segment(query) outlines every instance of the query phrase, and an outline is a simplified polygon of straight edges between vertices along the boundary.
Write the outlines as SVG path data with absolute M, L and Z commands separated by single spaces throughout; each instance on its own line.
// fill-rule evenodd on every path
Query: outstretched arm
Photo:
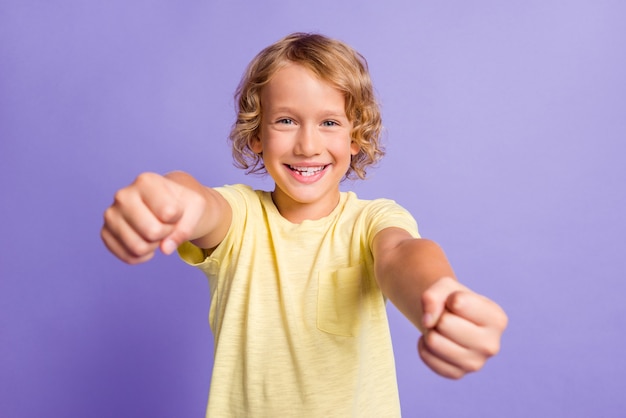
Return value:
M 501 336 L 507 324 L 507 316 L 495 302 L 470 290 L 455 279 L 453 271 L 442 249 L 432 241 L 412 238 L 408 232 L 398 228 L 387 228 L 374 237 L 373 248 L 377 281 L 382 291 L 409 320 L 423 332 L 418 344 L 418 351 L 423 361 L 436 373 L 449 378 L 459 378 L 470 372 L 479 370 L 489 358 L 499 352 Z
M 121 260 L 130 264 L 137 264 L 151 259 L 159 247 L 164 254 L 172 254 L 181 243 L 189 240 L 199 247 L 209 249 L 218 245 L 224 237 L 230 225 L 232 213 L 229 205 L 219 193 L 198 183 L 192 176 L 181 172 L 171 172 L 164 177 L 150 172 L 139 175 L 133 183 L 117 192 L 113 203 L 105 212 L 101 236 L 108 249 Z

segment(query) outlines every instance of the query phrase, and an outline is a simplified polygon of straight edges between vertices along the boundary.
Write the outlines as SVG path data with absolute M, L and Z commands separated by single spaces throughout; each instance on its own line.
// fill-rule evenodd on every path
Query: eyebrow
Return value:
M 318 116 L 325 117 L 331 117 L 340 118 L 342 117 L 347 119 L 347 116 L 345 110 L 329 109 L 321 112 Z M 267 112 L 272 114 L 279 113 L 297 113 L 292 108 L 288 107 L 277 107 L 279 108 L 270 109 L 271 112 Z

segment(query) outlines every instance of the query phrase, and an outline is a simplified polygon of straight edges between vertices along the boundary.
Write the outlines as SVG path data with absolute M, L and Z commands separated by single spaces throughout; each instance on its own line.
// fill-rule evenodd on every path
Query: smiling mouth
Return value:
M 298 173 L 304 177 L 307 177 L 312 176 L 324 170 L 328 165 L 303 167 L 299 166 L 287 165 L 289 169 L 293 171 Z

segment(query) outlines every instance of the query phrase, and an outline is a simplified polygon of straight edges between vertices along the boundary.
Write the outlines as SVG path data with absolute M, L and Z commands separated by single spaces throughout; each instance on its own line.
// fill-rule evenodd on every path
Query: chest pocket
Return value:
M 319 330 L 332 334 L 342 336 L 356 336 L 360 325 L 362 298 L 362 265 L 355 266 L 332 271 L 320 271 L 319 276 L 319 281 L 317 305 L 317 326 Z

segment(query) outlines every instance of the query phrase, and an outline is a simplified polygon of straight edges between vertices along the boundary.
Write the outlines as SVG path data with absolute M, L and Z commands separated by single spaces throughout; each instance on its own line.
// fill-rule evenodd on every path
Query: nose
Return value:
M 295 154 L 307 157 L 320 154 L 322 145 L 322 141 L 318 131 L 314 127 L 306 126 L 302 126 L 297 135 L 296 141 L 294 149 Z

